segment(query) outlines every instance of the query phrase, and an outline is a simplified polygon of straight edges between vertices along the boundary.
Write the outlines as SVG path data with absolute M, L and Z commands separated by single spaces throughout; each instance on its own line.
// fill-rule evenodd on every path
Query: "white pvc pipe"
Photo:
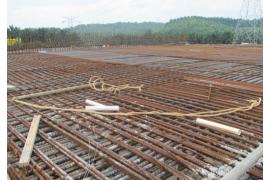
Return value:
M 85 103 L 93 106 L 106 106 L 104 105 L 99 103 L 88 99 L 86 99 Z
M 11 85 L 7 85 L 7 91 L 15 90 L 17 88 L 15 86 Z
M 119 106 L 107 106 L 101 105 L 103 106 L 86 106 L 85 109 L 87 110 L 102 111 L 119 111 Z
M 197 118 L 196 121 L 197 124 L 202 126 L 210 128 L 219 130 L 224 131 L 238 135 L 242 134 L 241 133 L 241 130 L 240 129 L 229 126 L 222 124 L 206 120 L 199 118 Z
M 259 159 L 263 156 L 263 144 L 261 143 L 257 148 L 247 155 L 247 157 L 237 164 L 236 165 L 233 169 L 226 174 L 221 180 L 232 180 L 237 179 L 247 172 L 250 168 L 254 166 Z

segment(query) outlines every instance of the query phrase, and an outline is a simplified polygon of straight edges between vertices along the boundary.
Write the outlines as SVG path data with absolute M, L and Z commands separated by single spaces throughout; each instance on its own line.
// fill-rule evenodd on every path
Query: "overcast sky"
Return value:
M 191 16 L 196 15 L 201 16 L 230 17 L 235 18 L 239 17 L 241 8 L 242 0 L 8 0 L 8 25 L 12 24 L 21 28 L 30 27 L 66 27 L 67 23 L 63 23 L 64 17 L 68 17 L 72 16 L 76 17 L 76 22 L 74 24 L 102 23 L 125 22 L 142 22 L 146 21 L 165 22 L 175 18 L 186 16 Z

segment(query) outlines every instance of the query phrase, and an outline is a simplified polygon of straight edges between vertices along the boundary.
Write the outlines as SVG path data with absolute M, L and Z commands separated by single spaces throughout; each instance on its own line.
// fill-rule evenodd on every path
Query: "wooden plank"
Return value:
M 36 97 L 44 96 L 53 94 L 66 92 L 71 91 L 78 90 L 86 88 L 87 88 L 91 89 L 90 88 L 89 84 L 84 84 L 86 85 L 82 85 L 70 87 L 64 88 L 53 90 L 42 92 L 34 93 L 26 95 L 24 95 L 16 97 L 16 99 L 20 100 L 21 99 L 31 98 Z
M 20 158 L 19 163 L 19 167 L 24 167 L 29 165 L 30 160 L 36 137 L 41 116 L 42 115 L 34 115 L 30 128 L 25 144 L 21 155 Z

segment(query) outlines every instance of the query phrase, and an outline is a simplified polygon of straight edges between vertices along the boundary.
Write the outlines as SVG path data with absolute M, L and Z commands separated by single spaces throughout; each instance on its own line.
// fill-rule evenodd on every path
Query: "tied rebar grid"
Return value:
M 85 178 L 98 179 L 166 179 L 172 177 L 183 179 L 222 178 L 233 167 L 235 163 L 246 157 L 248 153 L 262 141 L 262 105 L 250 111 L 235 113 L 218 117 L 206 118 L 213 121 L 242 129 L 243 133 L 239 136 L 195 125 L 194 118 L 184 117 L 180 118 L 159 116 L 158 115 L 129 117 L 91 115 L 83 113 L 78 113 L 44 110 L 26 107 L 16 103 L 8 102 L 8 173 L 13 178 L 24 177 L 28 179 L 81 179 Z M 8 93 L 9 97 L 85 84 L 91 75 L 99 75 L 112 84 L 145 84 L 142 92 L 132 91 L 124 91 L 117 95 L 105 92 L 97 92 L 90 89 L 85 89 L 27 99 L 27 101 L 35 104 L 62 107 L 84 108 L 86 98 L 108 105 L 119 105 L 122 112 L 153 110 L 191 112 L 220 109 L 245 103 L 245 99 L 252 99 L 263 95 L 257 92 L 212 86 L 211 96 L 209 100 L 209 85 L 195 82 L 185 81 L 181 73 L 119 64 L 102 63 L 52 55 L 38 54 L 24 54 L 22 55 L 8 55 L 8 83 L 16 86 L 18 90 Z M 41 114 L 42 118 L 29 167 L 21 170 L 16 165 L 25 142 L 33 116 L 35 113 Z

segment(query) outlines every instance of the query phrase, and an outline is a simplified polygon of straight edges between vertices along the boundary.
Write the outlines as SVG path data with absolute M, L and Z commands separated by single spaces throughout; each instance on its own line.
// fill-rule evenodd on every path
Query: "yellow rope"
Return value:
M 135 111 L 127 112 L 102 112 L 90 110 L 81 109 L 67 108 L 62 108 L 51 106 L 43 106 L 27 102 L 20 100 L 15 97 L 14 97 L 9 101 L 21 104 L 26 106 L 35 108 L 39 109 L 52 110 L 64 111 L 73 112 L 79 112 L 96 114 L 103 115 L 108 115 L 113 116 L 111 115 L 120 116 L 125 116 L 148 115 L 158 115 L 167 116 L 184 117 L 182 116 L 191 117 L 212 117 L 217 116 L 224 115 L 236 112 L 244 112 L 252 109 L 255 107 L 259 106 L 261 102 L 261 97 L 256 100 L 248 100 L 246 101 L 250 103 L 247 105 L 233 108 L 229 108 L 217 110 L 212 110 L 192 113 L 170 112 L 153 111 L 149 111 L 133 112 Z M 99 77 L 97 76 L 92 76 L 89 80 L 89 86 L 93 89 L 97 91 L 107 91 L 115 93 L 122 91 L 120 90 L 129 89 L 138 89 L 140 92 L 143 85 L 137 86 L 130 86 L 129 84 L 123 85 L 114 85 L 106 83 Z M 101 87 L 96 87 L 99 86 Z
M 158 115 L 167 116 L 184 117 L 182 116 L 191 117 L 212 117 L 217 116 L 224 115 L 236 112 L 244 112 L 252 109 L 255 107 L 259 106 L 261 102 L 261 97 L 256 100 L 248 100 L 249 104 L 245 106 L 224 109 L 218 110 L 212 110 L 200 112 L 191 113 L 171 112 L 150 111 L 134 112 L 101 112 L 90 110 L 80 109 L 66 108 L 62 108 L 51 106 L 43 106 L 31 103 L 16 99 L 16 96 L 9 101 L 17 103 L 30 107 L 46 110 L 55 110 L 69 112 L 79 112 L 96 114 L 103 115 L 127 116 L 146 115 Z
M 97 91 L 106 91 L 115 93 L 119 93 L 121 90 L 128 89 L 138 89 L 140 92 L 143 86 L 144 85 L 136 86 L 130 86 L 129 84 L 121 85 L 115 85 L 109 84 L 104 82 L 103 79 L 97 76 L 92 76 L 89 80 L 89 86 L 93 89 Z

